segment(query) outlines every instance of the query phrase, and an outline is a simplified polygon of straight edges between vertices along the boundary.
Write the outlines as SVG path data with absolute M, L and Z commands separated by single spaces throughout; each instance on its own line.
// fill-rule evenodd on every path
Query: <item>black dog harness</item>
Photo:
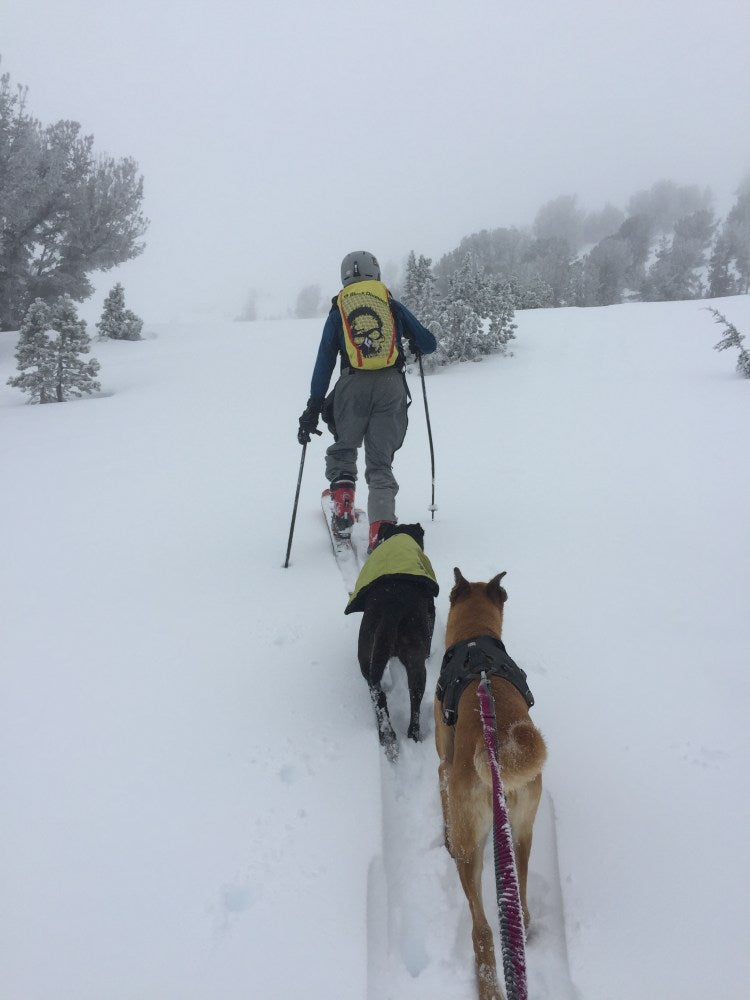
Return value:
M 498 676 L 510 682 L 521 693 L 529 709 L 534 703 L 534 698 L 526 682 L 526 673 L 509 657 L 502 641 L 485 634 L 474 639 L 461 641 L 446 650 L 442 663 L 436 693 L 442 704 L 444 719 L 447 725 L 454 725 L 457 718 L 458 702 L 463 691 L 470 681 L 478 679 L 483 671 L 489 676 Z

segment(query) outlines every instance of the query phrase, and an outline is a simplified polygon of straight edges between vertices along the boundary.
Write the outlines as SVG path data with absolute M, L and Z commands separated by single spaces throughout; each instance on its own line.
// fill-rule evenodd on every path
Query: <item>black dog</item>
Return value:
M 398 741 L 390 720 L 386 695 L 380 686 L 388 661 L 395 655 L 406 668 L 410 700 L 410 720 L 407 735 L 417 742 L 420 738 L 420 708 L 426 684 L 426 660 L 429 656 L 435 618 L 434 598 L 439 590 L 431 565 L 423 550 L 424 532 L 420 524 L 384 525 L 380 529 L 379 542 L 362 569 L 346 612 L 363 611 L 358 644 L 358 658 L 361 671 L 368 685 L 375 709 L 379 738 L 390 760 L 397 759 Z

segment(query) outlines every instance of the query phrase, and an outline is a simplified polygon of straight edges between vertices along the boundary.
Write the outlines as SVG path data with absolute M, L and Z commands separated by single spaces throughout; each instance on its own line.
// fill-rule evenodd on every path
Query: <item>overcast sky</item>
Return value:
M 623 208 L 630 195 L 662 178 L 713 188 L 718 212 L 725 214 L 740 178 L 750 170 L 750 4 L 745 0 L 556 0 L 492 0 L 385 0 L 355 3 L 332 0 L 37 0 L 33 4 L 2 0 L 0 22 L 1 69 L 29 88 L 28 109 L 46 125 L 63 117 L 79 121 L 99 152 L 135 158 L 145 178 L 145 212 L 151 221 L 142 257 L 96 279 L 99 300 L 116 280 L 124 281 L 128 305 L 150 322 L 237 315 L 252 288 L 258 290 L 261 315 L 292 307 L 301 286 L 318 282 L 327 297 L 338 290 L 340 259 L 351 249 L 371 249 L 391 279 L 410 249 L 437 259 L 470 233 L 484 228 L 530 224 L 542 203 L 560 194 L 576 194 L 583 208 L 598 209 L 608 200 Z

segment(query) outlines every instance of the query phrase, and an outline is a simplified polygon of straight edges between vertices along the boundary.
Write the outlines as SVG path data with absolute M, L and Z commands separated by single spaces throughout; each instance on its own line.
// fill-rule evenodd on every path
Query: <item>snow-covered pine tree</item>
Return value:
M 417 317 L 422 324 L 429 328 L 439 343 L 443 335 L 439 317 L 440 309 L 436 291 L 436 280 L 432 270 L 432 260 L 424 255 L 417 257 L 412 250 L 407 260 L 404 285 L 398 299 Z M 433 369 L 446 362 L 442 360 L 439 348 L 435 353 L 423 357 L 423 365 L 425 370 Z
M 400 298 L 404 305 L 426 326 L 431 329 L 437 318 L 437 303 L 436 280 L 432 270 L 432 260 L 421 254 L 418 259 L 412 250 L 407 261 L 404 288 Z
M 714 317 L 715 321 L 725 327 L 725 331 L 720 341 L 713 347 L 718 351 L 723 351 L 735 346 L 739 350 L 739 355 L 735 370 L 745 378 L 750 378 L 750 353 L 743 345 L 744 337 L 737 329 L 723 314 L 713 307 L 707 307 Z
M 434 357 L 436 364 L 444 365 L 457 361 L 461 362 L 481 359 L 482 352 L 481 348 L 482 324 L 477 313 L 465 299 L 449 296 L 441 302 L 438 317 L 438 322 L 441 333 L 438 339 L 438 347 L 434 355 L 427 356 Z
M 710 259 L 708 271 L 708 297 L 713 298 L 727 296 L 733 293 L 736 282 L 731 270 L 732 256 L 732 248 L 726 233 L 726 223 L 725 229 L 717 234 Z
M 682 282 L 672 252 L 672 242 L 666 235 L 659 238 L 658 246 L 655 252 L 655 258 L 644 279 L 641 288 L 641 296 L 644 301 L 666 301 L 679 299 Z
M 493 349 L 502 354 L 508 354 L 508 343 L 515 338 L 515 331 L 517 327 L 514 321 L 515 306 L 512 290 L 509 283 L 496 278 L 489 278 L 491 292 L 488 317 L 489 319 L 488 336 Z
M 737 294 L 747 294 L 750 290 L 750 175 L 741 182 L 736 193 L 737 197 L 735 202 L 717 234 L 709 264 L 709 297 L 719 297 Z
M 323 305 L 321 301 L 321 289 L 319 285 L 315 284 L 303 287 L 298 294 L 294 310 L 294 316 L 299 319 L 315 318 L 321 316 L 324 311 Z
M 49 306 L 41 299 L 37 298 L 32 302 L 23 320 L 15 353 L 19 375 L 8 379 L 8 384 L 29 393 L 31 403 L 46 403 L 55 401 L 55 362 L 54 349 L 49 333 L 51 327 Z
M 401 300 L 425 325 L 429 325 L 429 320 L 434 312 L 435 298 L 435 278 L 431 268 L 432 260 L 421 254 L 418 259 L 412 250 L 407 260 L 404 289 L 401 295 Z
M 97 155 L 92 135 L 83 135 L 80 124 L 69 118 L 44 126 L 28 111 L 26 88 L 15 86 L 6 72 L 0 75 L 0 330 L 18 330 L 31 302 L 39 296 L 49 303 L 59 294 L 68 293 L 80 301 L 92 294 L 90 273 L 107 269 L 138 256 L 145 249 L 140 239 L 149 224 L 142 213 L 143 183 L 136 163 L 130 158 L 119 159 Z
M 514 309 L 535 309 L 544 308 L 551 305 L 553 294 L 551 286 L 537 273 L 526 273 L 521 277 L 513 274 L 506 284 L 506 293 L 510 295 Z
M 100 383 L 94 379 L 100 368 L 99 362 L 93 358 L 88 362 L 84 362 L 79 356 L 90 352 L 90 338 L 86 330 L 86 321 L 78 319 L 76 306 L 69 294 L 57 298 L 50 310 L 50 325 L 59 335 L 53 343 L 54 371 L 54 389 L 57 401 L 63 401 L 70 396 L 75 398 L 100 390 Z
M 99 339 L 105 339 L 140 340 L 143 321 L 130 310 L 125 308 L 124 290 L 121 283 L 116 283 L 104 301 L 101 319 L 96 324 L 99 334 Z
M 439 304 L 437 323 L 440 329 L 439 343 L 436 359 L 438 363 L 445 364 L 455 361 L 479 360 L 483 355 L 499 352 L 505 353 L 508 341 L 514 338 L 514 307 L 512 291 L 508 283 L 487 274 L 483 266 L 470 251 L 457 270 L 450 276 L 447 295 Z
M 608 305 L 620 303 L 628 281 L 628 275 L 634 265 L 633 257 L 628 241 L 616 234 L 605 238 L 593 247 L 583 260 L 579 290 L 580 304 L 587 306 Z
M 728 247 L 728 253 L 736 279 L 732 292 L 743 294 L 750 292 L 750 176 L 747 176 L 741 184 L 737 192 L 737 199 L 726 219 L 723 231 Z
M 449 278 L 447 294 L 439 303 L 437 319 L 440 331 L 435 359 L 438 364 L 479 360 L 483 354 L 482 343 L 484 332 L 479 311 L 481 307 L 481 291 L 477 276 L 478 265 L 474 254 L 469 250 L 460 265 Z
M 584 210 L 578 207 L 576 196 L 563 195 L 556 198 L 542 206 L 537 213 L 533 226 L 534 235 L 537 240 L 545 241 L 550 239 L 564 241 L 571 252 L 571 258 L 584 242 L 583 236 L 586 214 Z
M 412 311 L 417 307 L 419 300 L 419 284 L 417 274 L 417 260 L 415 252 L 411 250 L 408 256 L 406 264 L 404 286 L 399 299 Z
M 712 241 L 715 225 L 712 209 L 702 209 L 678 220 L 671 240 L 663 239 L 656 253 L 656 259 L 648 271 L 644 285 L 644 299 L 648 301 L 670 301 L 682 299 L 699 298 L 704 294 L 702 275 L 706 262 L 706 251 Z

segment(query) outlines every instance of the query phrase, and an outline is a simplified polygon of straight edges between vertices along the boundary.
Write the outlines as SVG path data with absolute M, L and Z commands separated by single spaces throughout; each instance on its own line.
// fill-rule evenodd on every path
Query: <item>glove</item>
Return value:
M 411 353 L 417 359 L 422 355 L 413 337 L 409 337 L 407 340 L 408 346 Z
M 311 397 L 308 401 L 305 409 L 299 419 L 299 426 L 297 437 L 300 444 L 304 445 L 310 442 L 312 434 L 322 435 L 322 432 L 317 427 L 323 401 L 321 400 L 315 400 Z

